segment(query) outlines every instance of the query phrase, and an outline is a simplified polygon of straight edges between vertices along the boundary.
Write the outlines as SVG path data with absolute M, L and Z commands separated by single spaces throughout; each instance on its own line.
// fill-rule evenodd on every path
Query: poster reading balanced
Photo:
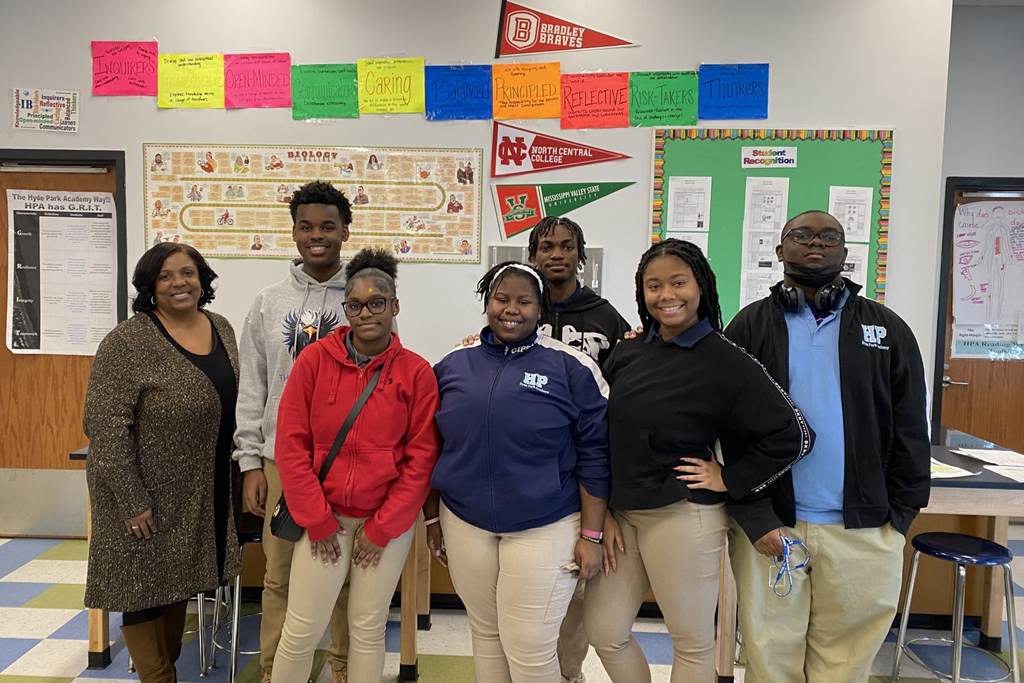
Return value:
M 73 355 L 94 355 L 98 344 L 116 324 L 116 253 L 114 197 L 109 193 L 47 191 L 8 189 L 8 259 L 7 346 L 13 353 Z

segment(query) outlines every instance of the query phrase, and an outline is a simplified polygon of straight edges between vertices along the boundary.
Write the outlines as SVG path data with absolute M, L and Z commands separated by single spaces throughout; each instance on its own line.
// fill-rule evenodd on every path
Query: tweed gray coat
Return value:
M 114 328 L 99 345 L 91 372 L 85 408 L 84 428 L 90 442 L 86 473 L 91 501 L 92 525 L 85 603 L 86 607 L 130 612 L 174 603 L 219 585 L 214 517 L 215 460 L 220 417 L 220 399 L 209 378 L 170 343 L 146 313 L 139 313 Z M 228 515 L 224 579 L 240 573 L 240 556 L 233 514 Z M 127 534 L 126 520 L 141 513 L 151 507 L 158 532 L 150 541 Z M 238 379 L 238 351 L 233 330 L 225 318 L 207 311 L 220 336 Z

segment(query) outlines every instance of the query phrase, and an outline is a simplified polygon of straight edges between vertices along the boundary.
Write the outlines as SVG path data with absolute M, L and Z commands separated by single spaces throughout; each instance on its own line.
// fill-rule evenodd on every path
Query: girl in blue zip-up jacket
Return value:
M 594 360 L 565 344 L 536 333 L 545 297 L 543 277 L 530 266 L 510 261 L 492 268 L 478 284 L 488 322 L 477 344 L 452 351 L 435 366 L 441 399 L 436 421 L 444 444 L 431 482 L 435 491 L 425 507 L 431 553 L 447 564 L 456 590 L 466 607 L 471 627 L 477 680 L 492 682 L 547 681 L 558 683 L 560 675 L 556 654 L 557 634 L 579 577 L 592 578 L 602 567 L 601 534 L 609 489 L 609 472 L 606 409 L 608 389 Z

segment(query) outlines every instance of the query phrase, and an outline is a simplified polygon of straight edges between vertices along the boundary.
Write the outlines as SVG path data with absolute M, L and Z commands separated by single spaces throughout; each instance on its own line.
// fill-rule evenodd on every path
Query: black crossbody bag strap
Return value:
M 354 422 L 377 384 L 383 368 L 383 364 L 374 371 L 367 385 L 358 397 L 356 401 L 338 432 L 325 460 L 320 469 L 318 476 L 319 482 L 323 482 L 338 454 Z

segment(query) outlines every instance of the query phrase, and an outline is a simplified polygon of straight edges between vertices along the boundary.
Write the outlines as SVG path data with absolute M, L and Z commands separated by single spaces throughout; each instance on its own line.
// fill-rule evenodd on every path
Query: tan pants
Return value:
M 584 605 L 584 622 L 587 634 L 610 678 L 616 683 L 647 683 L 651 680 L 648 662 L 632 633 L 632 627 L 644 597 L 652 588 L 673 642 L 672 683 L 710 683 L 715 678 L 714 639 L 721 551 L 726 537 L 726 516 L 723 505 L 701 505 L 683 501 L 652 510 L 636 510 L 613 513 L 622 530 L 625 553 L 618 555 L 617 572 L 589 580 Z
M 560 674 L 556 651 L 559 630 L 577 583 L 576 576 L 560 567 L 574 560 L 574 549 L 580 533 L 580 513 L 574 513 L 545 526 L 518 532 L 495 534 L 466 523 L 442 505 L 440 515 L 452 582 L 466 608 L 471 628 L 476 680 L 488 683 L 560 683 Z
M 332 613 L 330 609 L 348 576 L 351 588 L 348 604 L 348 617 L 351 643 L 348 662 L 348 680 L 355 682 L 380 681 L 385 661 L 385 633 L 391 599 L 394 594 L 415 534 L 415 527 L 389 542 L 383 551 L 378 566 L 365 569 L 351 565 L 353 543 L 356 533 L 364 520 L 337 516 L 346 534 L 339 536 L 342 552 L 337 565 L 324 564 L 321 559 L 312 557 L 308 535 L 304 534 L 295 545 L 291 568 L 292 586 L 289 595 L 287 613 L 272 671 L 272 683 L 292 683 L 308 680 L 316 647 L 322 637 Z
M 740 629 L 747 661 L 745 682 L 753 683 L 862 683 L 868 680 L 870 667 L 895 617 L 901 585 L 904 537 L 889 525 L 872 529 L 845 529 L 841 524 L 821 525 L 799 521 L 786 534 L 804 541 L 812 556 L 808 570 L 793 571 L 793 591 L 785 598 L 778 597 L 768 585 L 771 559 L 758 553 L 736 523 L 730 520 L 729 539 L 731 562 L 737 585 Z
M 565 617 L 561 625 L 557 645 L 557 653 L 561 674 L 563 678 L 570 681 L 579 676 L 582 672 L 583 663 L 589 650 L 589 644 L 583 624 L 584 600 L 586 581 L 580 580 L 572 597 Z
M 272 511 L 280 497 L 282 490 L 277 465 L 273 460 L 263 459 L 263 469 L 268 485 L 266 508 L 262 536 L 262 545 L 266 560 L 264 587 L 262 594 L 262 618 L 260 628 L 260 667 L 265 672 L 271 669 L 281 636 L 288 602 L 289 582 L 294 544 L 271 535 L 270 524 Z M 334 669 L 343 666 L 348 659 L 349 633 L 347 614 L 348 590 L 347 583 L 340 593 L 330 620 L 331 642 L 328 652 L 328 659 Z

